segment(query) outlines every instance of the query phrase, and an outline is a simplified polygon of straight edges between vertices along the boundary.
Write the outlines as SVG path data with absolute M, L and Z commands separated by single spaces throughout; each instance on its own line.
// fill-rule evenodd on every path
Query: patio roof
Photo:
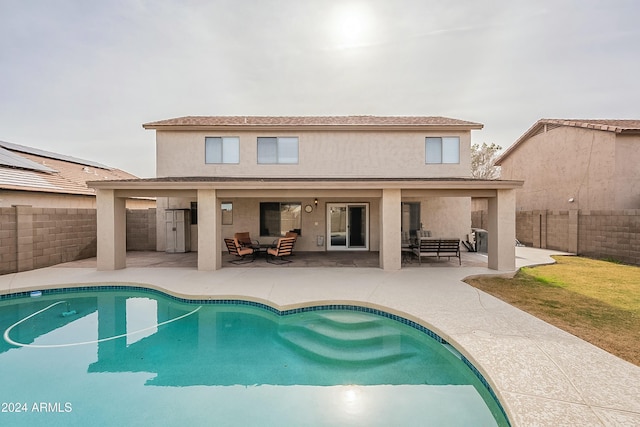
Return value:
M 213 189 L 254 190 L 258 189 L 317 190 L 321 189 L 332 190 L 354 190 L 392 188 L 407 190 L 439 190 L 486 191 L 493 192 L 500 189 L 514 189 L 522 186 L 524 181 L 510 180 L 484 180 L 468 178 L 358 178 L 292 177 L 285 178 L 215 177 L 165 177 L 161 178 L 94 181 L 87 184 L 92 188 L 114 190 L 149 191 Z

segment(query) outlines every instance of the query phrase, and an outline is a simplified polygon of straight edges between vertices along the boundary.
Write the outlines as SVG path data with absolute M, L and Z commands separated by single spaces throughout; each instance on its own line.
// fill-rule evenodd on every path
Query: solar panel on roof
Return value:
M 107 170 L 114 170 L 110 167 L 97 162 L 89 161 L 73 157 L 34 148 L 11 143 L 3 141 L 0 141 L 0 146 L 10 150 L 26 153 L 63 161 L 94 167 Z
M 15 153 L 4 148 L 0 147 L 0 165 L 16 168 L 39 171 L 43 172 L 52 173 L 56 173 L 57 171 L 44 165 L 38 163 L 25 158 Z
M 65 191 L 62 187 L 55 185 L 47 180 L 46 175 L 42 175 L 34 171 L 28 171 L 12 169 L 4 169 L 0 168 L 0 188 L 7 188 L 14 189 L 22 187 L 26 187 L 36 191 L 59 190 Z

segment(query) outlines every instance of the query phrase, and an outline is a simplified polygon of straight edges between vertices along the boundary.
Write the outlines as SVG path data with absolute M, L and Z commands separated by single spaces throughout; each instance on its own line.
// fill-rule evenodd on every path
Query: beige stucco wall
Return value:
M 470 177 L 470 131 L 442 132 L 388 131 L 380 132 L 358 131 L 297 131 L 265 132 L 171 131 L 157 130 L 156 134 L 157 176 L 162 177 L 200 176 L 251 177 Z M 299 140 L 299 163 L 294 165 L 266 165 L 257 163 L 257 140 L 258 136 L 297 136 Z M 460 164 L 425 164 L 425 140 L 426 136 L 460 136 Z M 206 136 L 236 136 L 240 138 L 240 164 L 205 164 L 205 140 Z
M 17 191 L 6 191 L 0 190 L 0 207 L 10 207 L 14 205 L 27 205 L 35 207 L 50 208 L 68 208 L 91 209 L 95 209 L 96 205 L 96 200 L 94 196 L 85 196 L 61 194 L 41 193 Z
M 423 229 L 431 231 L 432 237 L 445 238 L 459 238 L 466 241 L 467 236 L 471 231 L 471 198 L 467 197 L 435 197 L 426 199 L 421 202 L 421 217 Z
M 37 192 L 0 190 L 0 207 L 9 207 L 17 205 L 26 205 L 34 207 L 45 208 L 96 209 L 96 197 L 88 195 L 78 195 L 47 193 Z M 142 209 L 155 208 L 155 201 L 151 199 L 126 199 L 126 207 L 130 209 Z
M 546 209 L 551 210 L 570 210 L 627 209 L 640 207 L 640 149 L 640 141 L 638 137 L 625 137 L 617 135 L 613 132 L 567 127 L 559 127 L 536 135 L 525 141 L 501 163 L 502 168 L 501 179 L 525 180 L 523 187 L 517 191 L 517 209 L 524 210 Z
M 613 169 L 614 135 L 609 132 L 595 132 L 591 130 L 561 127 L 537 135 L 524 142 L 502 164 L 501 179 L 522 179 L 526 182 L 517 192 L 517 205 L 520 210 L 547 209 L 566 209 L 570 207 L 588 209 L 594 204 L 599 205 L 613 202 L 613 197 L 607 186 L 612 184 L 610 177 Z M 573 203 L 568 202 L 570 198 L 574 199 Z

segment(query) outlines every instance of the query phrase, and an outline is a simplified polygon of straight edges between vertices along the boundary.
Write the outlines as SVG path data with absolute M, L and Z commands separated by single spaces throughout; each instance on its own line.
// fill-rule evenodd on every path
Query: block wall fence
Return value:
M 516 211 L 516 238 L 526 246 L 558 250 L 598 259 L 610 259 L 633 265 L 640 265 L 640 209 L 630 210 L 609 210 L 587 211 L 574 210 L 564 211 Z M 487 211 L 473 211 L 472 216 L 472 227 L 486 229 Z
M 4 274 L 31 270 L 50 266 L 65 262 L 96 257 L 96 209 L 46 208 L 37 208 L 29 206 L 0 207 L 0 274 Z M 155 209 L 127 210 L 127 250 L 155 250 Z

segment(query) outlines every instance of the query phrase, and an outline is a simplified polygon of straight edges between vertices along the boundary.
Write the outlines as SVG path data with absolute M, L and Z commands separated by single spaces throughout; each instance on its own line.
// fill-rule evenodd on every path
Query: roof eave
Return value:
M 517 149 L 519 145 L 529 138 L 537 133 L 540 128 L 546 123 L 546 120 L 542 119 L 535 123 L 519 138 L 498 157 L 494 163 L 495 166 L 500 166 L 503 161 L 513 152 Z
M 320 130 L 341 131 L 417 131 L 434 130 L 461 131 L 480 130 L 485 126 L 478 123 L 468 124 L 427 124 L 423 125 L 407 124 L 367 125 L 347 124 L 339 125 L 321 124 L 315 125 L 307 124 L 303 125 L 263 124 L 245 124 L 223 125 L 173 125 L 151 124 L 142 124 L 144 129 L 150 130 L 171 131 L 209 131 L 216 130 L 220 131 L 241 130 L 266 130 L 289 131 L 293 130 L 310 131 Z
M 379 189 L 383 188 L 406 189 L 482 189 L 486 190 L 513 189 L 522 187 L 524 181 L 516 180 L 489 180 L 465 179 L 374 178 L 367 179 L 349 178 L 309 178 L 305 179 L 277 178 L 266 179 L 262 178 L 220 178 L 211 179 L 192 177 L 183 178 L 175 177 L 175 178 L 102 181 L 93 181 L 87 182 L 88 187 L 96 189 L 113 190 L 139 190 L 172 189 L 178 190 L 191 189 L 330 189 L 340 190 L 345 189 Z

